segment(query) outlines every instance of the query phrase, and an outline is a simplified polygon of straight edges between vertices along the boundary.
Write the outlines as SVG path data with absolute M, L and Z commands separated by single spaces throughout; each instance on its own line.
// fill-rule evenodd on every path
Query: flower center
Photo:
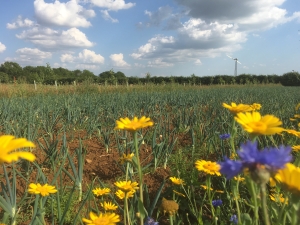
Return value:
M 266 131 L 265 130 L 267 129 L 267 125 L 266 124 L 259 121 L 255 122 L 253 122 L 247 125 L 250 127 L 251 127 L 254 132 Z
M 43 194 L 43 196 L 49 193 L 48 188 L 42 187 L 37 187 L 36 190 L 40 192 L 42 196 Z
M 213 171 L 217 169 L 215 167 L 214 164 L 208 163 L 202 166 L 204 167 L 204 168 L 208 170 Z
M 105 225 L 109 224 L 110 221 L 109 218 L 101 217 L 103 218 L 97 218 L 97 219 L 93 221 L 95 225 Z

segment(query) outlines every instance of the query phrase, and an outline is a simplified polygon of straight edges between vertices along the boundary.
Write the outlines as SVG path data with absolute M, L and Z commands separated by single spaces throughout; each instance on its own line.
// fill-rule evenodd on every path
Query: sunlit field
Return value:
M 104 225 L 123 224 L 127 225 L 208 224 L 220 225 L 225 224 L 255 225 L 262 224 L 300 224 L 300 170 L 299 166 L 300 134 L 300 96 L 298 87 L 284 87 L 280 85 L 233 85 L 203 86 L 170 84 L 164 85 L 120 85 L 108 86 L 84 83 L 86 84 L 64 86 L 17 84 L 0 84 L 0 161 L 1 165 L 0 224 L 87 224 Z

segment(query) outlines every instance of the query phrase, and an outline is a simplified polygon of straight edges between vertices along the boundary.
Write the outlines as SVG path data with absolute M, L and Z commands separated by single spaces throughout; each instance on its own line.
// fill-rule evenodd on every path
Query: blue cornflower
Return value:
M 144 225 L 159 225 L 159 222 L 155 222 L 155 220 L 153 218 L 149 217 L 147 217 L 146 222 L 145 221 Z
M 238 219 L 236 215 L 235 214 L 231 216 L 230 221 L 231 222 L 235 224 L 239 223 L 238 222 Z
M 216 200 L 212 200 L 212 205 L 215 207 L 221 206 L 222 204 L 222 200 L 218 199 Z
M 219 135 L 220 139 L 224 140 L 230 138 L 230 134 L 223 134 Z
M 266 148 L 260 151 L 257 147 L 257 142 L 249 141 L 241 146 L 241 150 L 236 152 L 240 159 L 235 161 L 227 158 L 226 157 L 224 162 L 219 163 L 221 167 L 220 172 L 225 175 L 229 179 L 230 179 L 243 171 L 244 168 L 248 168 L 251 173 L 261 166 L 270 173 L 274 173 L 278 170 L 284 168 L 285 164 L 292 160 L 291 151 L 291 146 L 281 146 L 278 148 Z

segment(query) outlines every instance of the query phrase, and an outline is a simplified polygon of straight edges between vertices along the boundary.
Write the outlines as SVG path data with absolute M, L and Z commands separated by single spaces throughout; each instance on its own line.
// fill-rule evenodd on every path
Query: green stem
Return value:
M 239 180 L 240 176 L 238 176 L 238 181 L 237 179 L 236 187 L 233 192 L 235 200 L 236 208 L 237 209 L 238 223 L 241 223 L 241 216 L 240 209 L 238 201 L 238 197 L 239 197 L 237 193 L 239 193 Z
M 46 225 L 45 218 L 44 220 L 45 213 L 42 201 L 43 201 L 43 197 L 40 197 L 39 201 L 40 199 L 40 209 L 39 209 L 41 212 L 41 220 L 43 224 L 44 225 Z
M 262 204 L 264 219 L 265 225 L 270 225 L 269 217 L 268 212 L 267 206 L 266 193 L 266 186 L 263 182 L 260 186 L 261 188 L 261 194 Z
M 137 160 L 138 173 L 139 177 L 139 189 L 140 199 L 143 204 L 143 175 L 140 161 L 139 154 L 138 141 L 137 136 L 137 132 L 133 132 L 134 140 L 135 151 Z M 140 213 L 140 224 L 143 225 L 144 217 L 144 212 Z
M 258 206 L 256 192 L 254 184 L 254 180 L 253 182 L 250 178 L 250 185 L 251 193 L 254 205 L 254 215 L 255 225 L 258 225 L 258 218 L 259 220 L 258 211 L 259 210 Z
M 125 207 L 124 212 L 124 225 L 125 225 L 127 224 L 127 220 L 128 221 L 128 225 L 131 225 L 131 223 L 128 207 L 128 194 L 129 193 L 125 192 L 124 203 L 124 209 Z
M 173 215 L 169 215 L 170 225 L 173 225 Z

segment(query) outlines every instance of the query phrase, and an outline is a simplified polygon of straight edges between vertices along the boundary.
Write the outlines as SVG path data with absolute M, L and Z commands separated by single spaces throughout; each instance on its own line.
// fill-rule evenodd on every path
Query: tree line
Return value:
M 56 82 L 60 84 L 68 84 L 85 82 L 109 85 L 113 85 L 118 84 L 122 85 L 127 84 L 127 85 L 134 84 L 145 84 L 149 83 L 156 84 L 161 84 L 174 83 L 192 85 L 202 85 L 235 84 L 267 84 L 271 83 L 276 84 L 281 84 L 285 86 L 300 86 L 300 74 L 294 71 L 286 73 L 282 75 L 264 75 L 242 74 L 235 76 L 226 75 L 206 76 L 199 77 L 194 74 L 187 76 L 178 76 L 162 77 L 152 76 L 148 72 L 144 78 L 136 77 L 127 77 L 122 71 L 115 72 L 112 70 L 103 72 L 98 75 L 96 75 L 92 72 L 88 70 L 81 70 L 77 69 L 72 71 L 61 67 L 57 68 L 53 68 L 48 64 L 45 66 L 26 66 L 22 68 L 17 62 L 4 62 L 0 67 L 0 83 L 30 83 L 53 84 Z

